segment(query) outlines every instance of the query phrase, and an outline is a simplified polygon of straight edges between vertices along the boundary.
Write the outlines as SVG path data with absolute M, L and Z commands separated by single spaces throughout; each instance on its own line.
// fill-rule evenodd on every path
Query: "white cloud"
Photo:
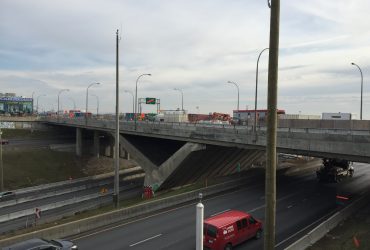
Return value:
M 86 87 L 92 82 L 102 82 L 100 86 L 92 87 L 91 92 L 99 95 L 101 112 L 113 112 L 115 103 L 115 31 L 122 28 L 122 39 L 120 43 L 120 77 L 122 110 L 129 113 L 132 109 L 132 97 L 122 89 L 134 90 L 136 78 L 143 73 L 152 73 L 151 77 L 141 78 L 138 88 L 139 97 L 160 97 L 162 109 L 174 109 L 180 105 L 180 97 L 173 87 L 183 88 L 185 108 L 197 113 L 196 105 L 204 113 L 216 111 L 231 113 L 236 106 L 236 88 L 225 83 L 229 80 L 237 82 L 240 87 L 240 107 L 254 106 L 255 73 L 257 56 L 269 43 L 269 11 L 265 1 L 217 0 L 187 1 L 183 0 L 103 1 L 92 1 L 2 0 L 0 11 L 0 82 L 3 92 L 11 92 L 31 96 L 32 92 L 48 95 L 39 99 L 49 108 L 56 105 L 58 89 L 69 88 L 69 92 L 62 95 L 63 105 L 72 106 L 70 98 L 75 99 L 76 105 L 84 108 Z M 370 88 L 366 82 L 369 73 L 370 35 L 368 28 L 370 2 L 364 0 L 336 1 L 304 0 L 300 1 L 286 0 L 281 3 L 279 78 L 279 107 L 291 113 L 320 113 L 324 111 L 359 112 L 359 71 L 349 64 L 354 61 L 362 67 L 364 75 L 364 117 L 370 118 L 369 102 Z M 260 61 L 258 107 L 266 107 L 268 53 L 264 53 Z M 152 111 L 152 106 L 143 108 Z

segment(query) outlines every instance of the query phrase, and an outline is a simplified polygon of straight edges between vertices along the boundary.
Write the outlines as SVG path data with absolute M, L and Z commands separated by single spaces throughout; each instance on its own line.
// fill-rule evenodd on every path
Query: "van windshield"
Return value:
M 207 224 L 204 225 L 204 226 L 206 229 L 206 235 L 213 238 L 216 238 L 217 232 L 217 228 L 211 225 Z

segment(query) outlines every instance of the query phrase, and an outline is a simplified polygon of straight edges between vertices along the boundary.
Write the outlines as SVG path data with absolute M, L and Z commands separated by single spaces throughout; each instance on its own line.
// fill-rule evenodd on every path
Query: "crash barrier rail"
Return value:
M 319 240 L 324 236 L 331 230 L 335 228 L 340 222 L 344 220 L 352 214 L 357 211 L 368 203 L 369 193 L 365 194 L 353 202 L 336 213 L 313 229 L 298 240 L 286 248 L 284 250 L 303 250 L 311 246 Z
M 51 239 L 60 238 L 64 238 L 68 236 L 75 235 L 104 226 L 127 219 L 138 216 L 143 216 L 152 212 L 190 202 L 195 202 L 198 198 L 199 193 L 202 193 L 204 198 L 205 197 L 216 194 L 221 192 L 237 188 L 245 181 L 244 178 L 237 181 L 230 181 L 188 192 L 169 197 L 151 200 L 140 204 L 102 214 L 52 227 L 45 229 L 20 235 L 5 239 L 0 240 L 0 247 L 12 244 L 24 240 L 36 237 Z
M 16 230 L 35 227 L 33 226 L 37 225 L 41 225 L 47 223 L 51 223 L 58 224 L 57 221 L 77 214 L 102 207 L 107 206 L 112 204 L 112 192 L 108 190 L 101 189 L 103 195 L 98 197 L 78 203 L 68 205 L 51 210 L 43 211 L 39 208 L 37 208 L 39 211 L 39 216 L 36 215 L 36 207 L 35 209 L 35 213 L 33 214 L 6 222 L 0 224 L 0 234 L 5 234 Z M 141 185 L 132 185 L 129 187 L 121 187 L 120 190 L 121 194 L 119 199 L 123 202 L 127 200 L 140 197 L 142 190 Z
M 103 196 L 107 196 L 107 195 L 111 196 L 113 192 L 111 189 L 110 191 L 103 193 L 96 193 L 79 197 L 75 197 L 61 201 L 56 202 L 45 205 L 38 206 L 37 208 L 39 209 L 43 212 L 54 209 L 73 204 L 80 203 Z M 0 223 L 7 221 L 8 221 L 35 214 L 35 208 L 31 208 L 16 212 L 15 212 L 0 216 Z M 128 185 L 121 188 L 120 190 L 124 191 L 133 187 L 138 187 L 142 185 L 137 184 L 135 185 Z
M 94 176 L 86 177 L 78 179 L 47 184 L 37 186 L 23 189 L 15 190 L 16 195 L 19 194 L 23 194 L 32 192 L 36 192 L 38 194 L 22 198 L 17 198 L 13 200 L 5 201 L 0 203 L 0 208 L 11 206 L 30 201 L 38 200 L 55 196 L 83 190 L 94 187 L 97 187 L 109 184 L 113 182 L 113 180 L 104 180 L 94 183 L 90 183 L 75 187 L 62 189 L 49 192 L 45 192 L 40 194 L 39 195 L 40 191 L 46 190 L 52 187 L 60 187 L 69 184 L 73 184 L 82 182 L 90 180 L 97 180 L 112 177 L 115 173 L 108 173 Z M 129 174 L 142 169 L 139 167 L 134 167 L 129 169 L 120 170 L 120 175 Z M 122 180 L 127 180 L 128 178 L 126 175 Z M 24 192 L 25 189 L 29 191 Z M 137 174 L 134 175 L 137 176 Z
M 69 184 L 82 182 L 90 180 L 95 180 L 102 179 L 113 176 L 115 172 L 110 172 L 112 173 L 107 173 L 98 175 L 85 177 L 81 178 L 63 181 L 45 184 L 14 190 L 15 194 L 20 194 L 32 192 L 40 191 L 51 188 L 63 186 Z M 122 170 L 120 170 L 120 174 L 128 173 L 142 168 L 138 167 L 133 167 L 135 168 L 130 168 Z

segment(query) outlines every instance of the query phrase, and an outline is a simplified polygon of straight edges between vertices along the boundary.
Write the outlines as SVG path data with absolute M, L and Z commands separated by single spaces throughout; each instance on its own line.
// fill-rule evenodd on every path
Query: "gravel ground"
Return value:
M 349 250 L 353 249 L 368 250 L 370 249 L 370 200 L 367 205 L 359 211 L 351 216 L 346 220 L 341 223 L 318 242 L 308 249 L 311 250 L 320 250 L 324 249 L 329 250 Z

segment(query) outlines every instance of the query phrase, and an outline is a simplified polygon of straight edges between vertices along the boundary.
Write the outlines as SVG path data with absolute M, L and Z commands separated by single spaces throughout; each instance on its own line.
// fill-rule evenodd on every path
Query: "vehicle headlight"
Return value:
M 71 248 L 71 250 L 77 250 L 79 248 L 75 245 L 74 244 Z

